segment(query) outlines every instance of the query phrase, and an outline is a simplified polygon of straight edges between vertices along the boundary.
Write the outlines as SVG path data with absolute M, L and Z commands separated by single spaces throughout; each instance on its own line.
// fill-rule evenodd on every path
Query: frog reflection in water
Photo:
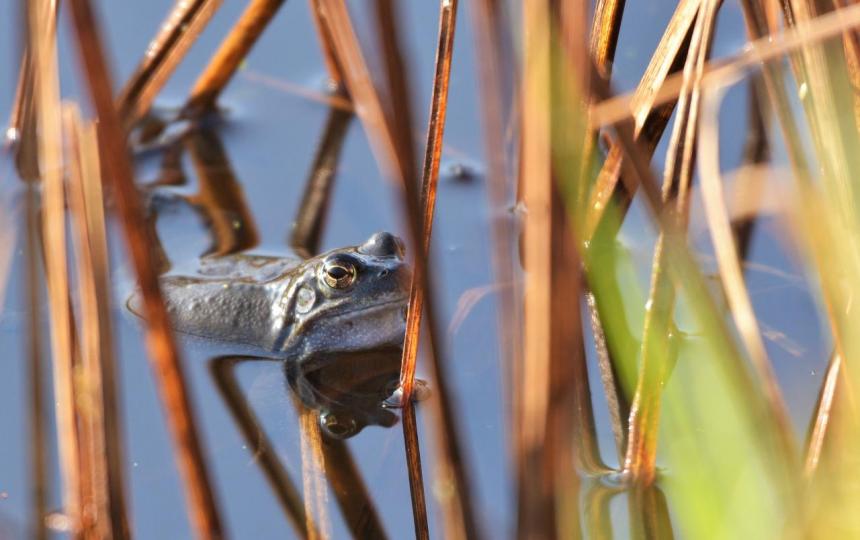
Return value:
M 392 393 L 399 381 L 401 350 L 395 347 L 383 347 L 370 350 L 319 356 L 312 362 L 307 362 L 299 367 L 288 363 L 284 366 L 288 383 L 306 407 L 319 411 L 319 424 L 326 434 L 337 439 L 352 437 L 368 425 L 391 427 L 397 422 L 397 415 L 387 409 L 384 402 Z M 426 393 L 423 386 L 418 384 L 418 391 Z
M 404 251 L 402 240 L 382 231 L 373 235 L 362 245 L 334 250 L 306 260 L 241 254 L 202 258 L 197 276 L 163 276 L 161 285 L 166 307 L 176 331 L 265 350 L 304 370 L 315 368 L 309 364 L 329 355 L 354 352 L 387 346 L 402 347 L 410 273 L 403 259 Z M 138 292 L 129 299 L 129 309 L 141 315 L 142 300 Z

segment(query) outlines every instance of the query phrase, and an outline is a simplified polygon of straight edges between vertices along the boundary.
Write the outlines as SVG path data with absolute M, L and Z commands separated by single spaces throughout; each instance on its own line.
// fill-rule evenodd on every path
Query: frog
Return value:
M 222 341 L 261 351 L 308 371 L 338 355 L 387 346 L 402 347 L 404 335 L 411 273 L 405 259 L 405 248 L 401 239 L 389 232 L 377 232 L 362 244 L 337 249 L 306 259 L 245 253 L 200 258 L 198 271 L 191 275 L 165 275 L 160 278 L 160 285 L 167 311 L 175 331 L 201 338 Z M 142 315 L 142 297 L 138 290 L 130 296 L 126 306 L 138 316 Z

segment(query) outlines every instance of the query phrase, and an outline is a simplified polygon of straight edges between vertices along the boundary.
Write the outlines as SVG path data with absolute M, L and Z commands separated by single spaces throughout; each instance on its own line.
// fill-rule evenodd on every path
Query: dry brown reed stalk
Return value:
M 401 415 L 408 474 L 410 483 L 410 491 L 416 540 L 429 540 L 429 530 L 426 501 L 421 463 L 420 447 L 415 409 L 415 405 L 411 400 L 404 402 Z
M 208 65 L 195 83 L 184 108 L 185 114 L 198 114 L 213 108 L 218 97 L 229 82 L 242 62 L 246 57 L 285 0 L 252 0 L 233 27 L 211 59 Z
M 234 369 L 240 364 L 247 361 L 267 361 L 262 359 L 231 357 L 216 357 L 209 362 L 209 369 L 218 391 L 252 454 L 254 462 L 259 466 L 287 519 L 293 527 L 296 534 L 301 538 L 318 537 L 313 521 L 306 522 L 302 497 L 281 462 L 275 447 L 269 439 L 249 404 L 234 374 Z M 310 526 L 312 533 L 307 531 Z
M 816 149 L 817 160 L 825 177 L 832 179 L 831 185 L 839 194 L 837 205 L 845 216 L 856 215 L 856 191 L 853 187 L 853 180 L 859 172 L 851 160 L 843 159 L 839 156 L 850 155 L 860 144 L 856 123 L 841 121 L 843 105 L 851 99 L 846 91 L 851 88 L 845 64 L 844 52 L 841 40 L 830 40 L 819 42 L 809 42 L 794 54 L 789 55 L 803 106 L 807 113 L 807 125 Z M 811 21 L 821 15 L 825 5 L 833 6 L 831 2 L 811 2 L 796 0 L 789 0 L 782 3 L 784 20 L 787 26 L 797 29 L 803 38 Z
M 823 454 L 824 445 L 834 409 L 834 405 L 838 399 L 837 392 L 840 385 L 840 379 L 846 375 L 842 367 L 842 359 L 838 354 L 832 353 L 820 391 L 816 408 L 807 438 L 806 452 L 804 462 L 804 475 L 810 480 L 816 473 Z
M 628 446 L 623 470 L 635 484 L 649 487 L 656 478 L 656 447 L 663 387 L 673 368 L 677 353 L 673 347 L 674 309 L 677 294 L 666 267 L 672 263 L 664 249 L 664 237 L 661 231 L 654 249 L 651 285 L 645 316 L 637 385 L 631 409 L 628 430 Z M 686 231 L 689 218 L 689 197 L 695 163 L 694 152 L 699 121 L 701 72 L 710 54 L 717 12 L 720 4 L 718 0 L 702 0 L 694 29 L 684 70 L 685 83 L 680 97 L 677 115 L 667 153 L 662 192 L 663 204 L 671 210 L 671 217 L 679 230 Z
M 30 182 L 26 187 L 25 198 L 26 224 L 25 276 L 27 293 L 28 317 L 27 323 L 28 361 L 27 372 L 29 396 L 28 406 L 29 442 L 31 497 L 29 532 L 30 537 L 36 540 L 47 540 L 48 534 L 45 519 L 47 515 L 47 507 L 50 490 L 48 468 L 48 430 L 45 399 L 45 374 L 39 308 L 41 306 L 39 256 L 39 218 L 37 208 L 37 198 L 35 186 Z
M 595 5 L 590 35 L 589 50 L 598 68 L 607 76 L 611 73 L 625 4 L 625 0 L 598 0 Z
M 420 247 L 423 251 L 425 260 L 429 252 L 436 198 L 439 170 L 447 109 L 447 103 L 458 0 L 440 0 L 438 44 L 436 53 L 434 82 L 430 105 L 429 120 L 422 173 L 422 182 L 420 206 L 423 210 L 422 221 L 422 241 Z M 410 307 L 407 321 L 401 368 L 400 386 L 404 402 L 410 400 L 413 387 L 418 355 L 418 346 L 424 299 L 424 294 L 420 278 L 416 277 L 412 280 L 409 302 Z
M 430 225 L 432 221 L 433 185 L 425 184 L 425 200 L 421 201 L 419 194 L 412 137 L 410 96 L 407 66 L 404 61 L 399 38 L 399 18 L 397 14 L 397 4 L 389 0 L 378 0 L 376 13 L 380 46 L 383 56 L 390 107 L 383 110 L 383 121 L 395 152 L 394 169 L 402 187 L 402 207 L 411 242 L 415 251 L 413 280 L 423 292 L 424 316 L 427 338 L 425 345 L 430 362 L 430 372 L 438 398 L 431 402 L 431 409 L 437 428 L 438 453 L 440 457 L 438 465 L 439 477 L 443 483 L 451 485 L 451 490 L 441 502 L 444 510 L 446 533 L 451 538 L 476 538 L 480 534 L 472 506 L 472 492 L 468 478 L 454 414 L 454 404 L 446 373 L 447 365 L 441 348 L 434 304 L 435 298 L 427 260 L 429 243 Z M 422 307 L 409 305 L 409 311 Z M 425 205 L 422 223 L 422 201 Z
M 761 332 L 744 279 L 721 185 L 719 154 L 718 112 L 722 96 L 715 91 L 704 96 L 700 94 L 693 99 L 701 99 L 702 117 L 699 127 L 698 153 L 699 175 L 706 219 L 714 248 L 723 287 L 731 314 L 759 380 L 784 440 L 783 449 L 793 460 L 797 453 L 788 411 L 765 348 Z M 697 66 L 697 84 L 701 84 L 701 76 L 704 70 L 704 61 Z
M 548 476 L 555 512 L 555 535 L 560 538 L 573 538 L 578 536 L 580 528 L 580 514 L 569 509 L 579 508 L 580 481 L 575 464 L 585 473 L 596 475 L 609 471 L 600 456 L 597 440 L 585 354 L 580 309 L 582 294 L 582 265 L 577 248 L 577 244 L 564 204 L 556 186 L 551 195 L 551 251 L 552 255 L 549 287 L 551 291 L 549 319 L 550 331 L 550 359 L 547 395 L 547 410 L 544 453 L 545 467 L 543 474 Z
M 422 185 L 420 205 L 423 210 L 422 223 L 422 240 L 420 248 L 426 261 L 429 252 L 445 124 L 458 1 L 454 0 L 440 0 L 438 43 L 436 52 L 434 81 L 429 116 L 429 121 L 422 173 Z M 403 415 L 404 442 L 406 451 L 416 537 L 421 538 L 429 537 L 423 477 L 420 465 L 420 448 L 418 442 L 415 414 L 411 399 L 418 357 L 418 348 L 424 300 L 424 290 L 419 276 L 414 276 L 411 285 L 405 338 L 401 365 L 400 384 L 401 398 L 404 404 Z
M 673 99 L 657 104 L 655 99 L 668 77 L 681 69 L 686 59 L 690 36 L 699 8 L 700 0 L 682 0 L 674 12 L 647 68 L 629 103 L 627 113 L 635 118 L 635 131 L 637 138 L 643 141 L 651 154 L 655 150 L 674 109 Z M 591 241 L 603 219 L 604 214 L 612 199 L 616 199 L 615 205 L 623 214 L 636 191 L 636 185 L 628 185 L 630 181 L 622 176 L 622 153 L 618 144 L 613 144 L 602 166 L 590 195 L 582 236 L 585 242 Z M 593 129 L 598 129 L 604 123 L 598 106 L 594 106 L 589 115 Z
M 64 116 L 71 154 L 70 165 L 69 204 L 73 219 L 80 304 L 81 348 L 81 364 L 75 369 L 76 401 L 80 412 L 79 428 L 86 437 L 86 445 L 82 444 L 82 454 L 86 454 L 91 476 L 86 482 L 91 487 L 82 505 L 83 535 L 104 538 L 128 538 L 129 534 L 125 501 L 117 392 L 111 323 L 108 257 L 95 124 L 83 125 L 77 108 L 73 105 L 65 105 Z
M 325 475 L 331 486 L 345 522 L 354 538 L 371 538 L 383 540 L 388 538 L 370 495 L 345 441 L 323 436 L 321 440 L 321 449 L 324 462 L 326 466 Z M 315 410 L 315 417 L 319 419 L 319 412 Z
M 595 345 L 598 367 L 606 401 L 618 459 L 619 463 L 623 463 L 627 445 L 627 420 L 629 416 L 630 406 L 625 389 L 621 382 L 621 375 L 609 347 L 594 294 L 590 290 L 585 292 L 585 300 L 589 315 L 589 321 Z M 634 342 L 631 336 L 627 341 L 631 346 Z
M 592 35 L 592 42 L 597 41 L 599 50 L 586 49 L 582 44 L 582 37 L 586 32 L 588 15 L 585 3 L 568 3 L 555 7 L 553 15 L 557 21 L 559 40 L 555 62 L 551 66 L 551 82 L 553 94 L 551 129 L 552 170 L 554 179 L 551 195 L 551 230 L 550 329 L 550 356 L 549 421 L 557 424 L 550 432 L 555 441 L 549 447 L 561 445 L 561 456 L 573 456 L 582 472 L 593 475 L 608 472 L 598 449 L 584 345 L 581 313 L 570 306 L 581 305 L 583 277 L 578 235 L 582 227 L 576 218 L 582 215 L 583 188 L 589 184 L 596 133 L 589 129 L 586 117 L 590 98 L 589 81 L 573 78 L 572 73 L 584 73 L 590 56 L 603 58 L 602 63 L 596 65 L 606 73 L 610 70 L 615 37 L 606 42 Z M 591 23 L 597 32 L 617 32 L 612 27 L 620 24 L 620 12 L 607 7 L 611 13 L 604 13 L 605 21 Z M 576 480 L 556 483 L 559 496 L 569 496 L 567 485 L 576 486 Z M 566 462 L 556 465 L 562 476 L 570 476 Z M 566 161 L 581 162 L 580 168 L 569 169 Z M 577 156 L 573 147 L 581 144 L 582 150 Z M 564 418 L 566 409 L 570 411 L 569 418 Z
M 589 290 L 584 291 L 589 315 L 589 319 L 597 351 L 597 362 L 608 407 L 618 457 L 622 462 L 626 443 L 626 419 L 629 414 L 629 403 L 617 371 L 617 361 L 612 358 L 605 336 L 594 296 Z M 595 5 L 590 34 L 589 51 L 597 67 L 607 78 L 611 74 L 624 8 L 624 0 L 599 0 Z M 588 185 L 584 180 L 590 178 L 599 130 L 589 128 L 586 133 L 580 160 L 579 184 L 584 187 Z M 577 52 L 581 39 L 576 29 L 567 29 L 562 41 L 569 55 L 582 55 Z M 588 214 L 588 208 L 582 208 L 588 201 L 580 187 L 574 197 L 580 200 L 575 213 L 581 219 Z M 584 89 L 583 94 L 590 100 L 589 85 L 584 81 L 580 81 L 579 87 Z M 580 232 L 583 228 L 581 223 L 576 226 Z M 569 18 L 562 18 L 562 24 Z M 588 111 L 584 111 L 583 116 L 587 116 Z M 597 445 L 588 445 L 593 449 Z M 588 121 L 589 126 L 594 123 Z
M 51 0 L 41 0 L 28 3 L 29 49 L 33 54 L 35 103 L 38 112 L 37 117 L 39 169 L 43 184 L 42 199 L 42 234 L 51 322 L 51 343 L 57 430 L 59 449 L 64 512 L 69 520 L 71 534 L 78 534 L 80 529 L 80 479 L 78 475 L 79 460 L 73 385 L 73 360 L 71 307 L 68 294 L 68 271 L 66 255 L 65 206 L 62 153 L 62 135 L 56 37 L 56 12 Z
M 319 251 L 319 245 L 329 206 L 332 187 L 336 174 L 344 139 L 353 116 L 353 112 L 331 107 L 323 134 L 315 155 L 289 239 L 290 246 L 301 256 L 307 258 L 316 255 Z
M 326 484 L 326 464 L 322 447 L 322 435 L 318 420 L 318 413 L 306 407 L 294 395 L 294 401 L 299 418 L 301 440 L 300 444 L 304 501 L 306 528 L 310 540 L 331 538 L 331 525 L 328 515 L 327 505 L 328 499 L 328 490 Z M 318 528 L 314 528 L 313 523 L 317 524 Z
M 388 132 L 382 104 L 373 83 L 369 69 L 362 52 L 346 6 L 343 0 L 319 0 L 323 16 L 323 20 L 328 26 L 338 61 L 344 68 L 344 80 L 356 112 L 368 136 L 373 151 L 380 166 L 388 177 L 395 178 L 397 158 L 394 142 Z
M 147 48 L 145 55 L 123 88 L 118 99 L 118 110 L 125 126 L 131 126 L 147 114 L 155 98 L 219 7 L 222 0 L 178 0 L 160 27 L 158 32 Z
M 624 6 L 624 0 L 599 0 L 595 5 L 590 34 L 588 52 L 605 77 L 610 77 L 620 29 Z M 582 11 L 582 3 L 562 3 L 558 9 L 561 26 L 561 35 L 560 40 L 567 51 L 570 61 L 581 62 L 585 51 L 581 46 L 582 42 L 581 36 L 585 34 L 584 22 L 587 15 L 579 16 Z M 581 153 L 579 180 L 574 188 L 575 192 L 573 198 L 579 202 L 577 206 L 581 207 L 588 200 L 579 192 L 589 184 L 582 181 L 590 176 L 594 162 L 592 158 L 596 148 L 598 130 L 588 130 L 585 136 Z M 586 89 L 583 95 L 585 99 L 589 99 L 587 81 L 580 81 L 580 87 Z M 579 216 L 587 215 L 578 207 L 574 215 Z M 584 72 L 578 67 L 575 72 Z M 587 107 L 583 115 L 588 113 Z
M 139 196 L 134 184 L 132 164 L 129 157 L 125 132 L 119 116 L 114 106 L 110 79 L 95 18 L 88 0 L 71 0 L 68 5 L 76 38 L 76 44 L 83 69 L 89 94 L 99 122 L 99 145 L 105 176 L 111 179 L 120 220 L 144 300 L 144 313 L 147 321 L 146 340 L 156 379 L 174 443 L 177 465 L 184 481 L 192 527 L 199 538 L 220 538 L 224 535 L 209 477 L 181 361 L 161 295 L 157 277 L 152 261 L 151 241 L 149 237 Z
M 790 28 L 776 35 L 768 35 L 767 21 L 758 3 L 745 0 L 741 3 L 751 40 L 741 52 L 709 63 L 702 80 L 702 89 L 725 84 L 725 80 L 733 80 L 746 71 L 763 66 L 768 94 L 771 101 L 786 89 L 771 87 L 772 74 L 781 73 L 779 65 L 771 61 L 802 47 L 838 36 L 847 30 L 860 26 L 860 5 L 853 5 L 841 10 L 820 15 L 804 25 L 803 32 L 796 28 Z M 633 116 L 631 106 L 635 93 L 615 96 L 592 106 L 591 116 L 596 127 L 615 125 Z M 666 78 L 653 97 L 653 106 L 663 105 L 677 99 L 682 85 L 682 75 L 676 74 Z M 779 111 L 784 105 L 780 102 L 771 104 Z M 788 138 L 787 129 L 781 124 L 781 133 Z M 783 122 L 778 113 L 776 118 Z M 794 159 L 793 153 L 788 154 Z
M 36 124 L 33 61 L 29 48 L 25 48 L 22 56 L 13 108 L 6 136 L 15 146 L 15 162 L 19 177 L 25 180 L 33 181 L 39 179 L 38 158 L 38 147 L 36 129 Z
M 332 88 L 339 91 L 343 89 L 344 81 L 343 70 L 336 55 L 333 40 L 330 31 L 330 24 L 324 20 L 325 16 L 322 9 L 320 0 L 309 0 L 312 18 L 319 38 L 324 61 L 327 69 Z
M 548 1 L 528 2 L 523 7 L 523 72 L 521 92 L 521 168 L 520 187 L 522 199 L 528 211 L 523 227 L 522 262 L 524 269 L 523 351 L 520 356 L 522 377 L 514 383 L 520 385 L 521 407 L 513 412 L 518 416 L 518 438 L 514 451 L 518 504 L 517 536 L 524 538 L 549 537 L 555 527 L 556 505 L 552 468 L 555 464 L 545 452 L 548 425 L 551 358 L 551 344 L 552 266 L 553 212 L 553 181 L 551 161 L 551 43 L 550 39 L 551 11 Z
M 259 233 L 253 216 L 248 205 L 241 185 L 236 177 L 220 138 L 213 128 L 202 127 L 191 131 L 184 140 L 197 176 L 199 187 L 198 192 L 190 199 L 193 205 L 200 208 L 207 218 L 207 227 L 211 230 L 214 242 L 205 254 L 222 256 L 238 252 L 254 246 L 259 242 Z
M 338 59 L 344 70 L 346 87 L 356 106 L 356 110 L 367 134 L 378 163 L 387 177 L 404 180 L 398 183 L 403 187 L 408 208 L 406 217 L 412 245 L 416 246 L 415 273 L 422 277 L 425 294 L 425 315 L 431 373 L 437 397 L 430 402 L 438 428 L 436 440 L 439 445 L 439 475 L 442 484 L 451 487 L 443 501 L 448 534 L 454 537 L 474 537 L 476 533 L 465 469 L 453 411 L 454 405 L 448 388 L 444 362 L 439 349 L 432 302 L 433 292 L 423 266 L 425 262 L 422 251 L 420 213 L 416 184 L 404 179 L 415 177 L 414 161 L 404 157 L 411 149 L 411 130 L 408 126 L 409 109 L 405 82 L 396 78 L 404 76 L 403 69 L 395 67 L 398 56 L 396 36 L 391 33 L 395 27 L 388 3 L 380 3 L 380 34 L 386 54 L 386 70 L 389 80 L 389 92 L 392 98 L 392 111 L 396 113 L 390 123 L 375 88 L 352 25 L 350 17 L 343 0 L 321 0 L 324 19 L 329 25 Z

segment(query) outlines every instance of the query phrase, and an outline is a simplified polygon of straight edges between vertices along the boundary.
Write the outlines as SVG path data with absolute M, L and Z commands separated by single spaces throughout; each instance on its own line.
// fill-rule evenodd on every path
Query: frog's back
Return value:
M 206 257 L 200 260 L 199 267 L 197 274 L 202 277 L 213 279 L 234 280 L 257 283 L 264 283 L 279 279 L 299 265 L 302 261 L 294 258 L 247 254 L 235 254 L 226 256 Z
M 286 302 L 287 288 L 293 272 L 301 264 L 298 259 L 255 255 L 238 254 L 201 259 L 198 271 L 192 275 L 170 275 L 162 277 L 160 282 L 166 308 L 176 331 L 207 338 L 250 345 L 269 349 L 273 347 L 282 322 L 276 309 Z M 141 300 L 136 293 L 129 301 L 129 308 L 140 315 Z

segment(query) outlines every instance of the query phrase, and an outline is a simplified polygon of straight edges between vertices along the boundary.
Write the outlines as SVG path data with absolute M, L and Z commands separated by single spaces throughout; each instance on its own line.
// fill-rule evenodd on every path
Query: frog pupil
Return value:
M 333 266 L 328 269 L 328 275 L 334 279 L 339 280 L 347 276 L 349 272 L 345 268 L 341 266 Z

